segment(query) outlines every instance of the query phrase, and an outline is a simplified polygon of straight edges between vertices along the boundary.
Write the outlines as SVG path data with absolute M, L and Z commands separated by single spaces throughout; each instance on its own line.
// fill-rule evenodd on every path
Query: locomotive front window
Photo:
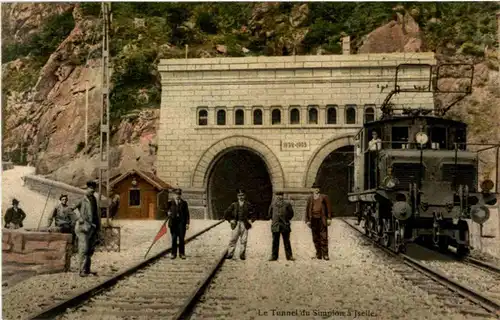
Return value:
M 391 148 L 394 149 L 404 149 L 408 148 L 409 131 L 408 127 L 393 127 L 392 130 L 392 143 Z
M 431 135 L 430 139 L 433 146 L 438 146 L 440 150 L 441 149 L 445 149 L 447 148 L 446 144 L 447 138 L 447 129 L 443 127 L 432 127 L 430 131 L 431 131 Z

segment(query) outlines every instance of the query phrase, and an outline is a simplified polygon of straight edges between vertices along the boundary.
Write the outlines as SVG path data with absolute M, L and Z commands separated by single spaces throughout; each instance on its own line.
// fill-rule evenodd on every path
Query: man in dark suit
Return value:
M 290 240 L 291 225 L 290 220 L 294 217 L 294 212 L 291 204 L 283 199 L 283 192 L 276 192 L 276 198 L 269 208 L 268 215 L 268 219 L 272 219 L 271 229 L 272 233 L 272 255 L 269 261 L 274 261 L 278 260 L 279 250 L 280 233 L 283 238 L 285 253 L 287 260 L 294 261 Z
M 12 207 L 8 208 L 6 211 L 5 218 L 4 216 L 5 224 L 5 228 L 10 228 L 15 229 L 22 228 L 23 226 L 23 222 L 26 217 L 26 215 L 24 211 L 20 208 L 19 207 L 19 202 L 15 197 L 12 201 Z
M 167 213 L 169 217 L 168 227 L 170 228 L 172 240 L 172 253 L 171 258 L 174 259 L 177 257 L 177 249 L 181 259 L 185 259 L 185 236 L 186 232 L 189 228 L 190 218 L 188 206 L 187 202 L 181 199 L 182 191 L 181 189 L 174 189 L 175 199 L 168 202 L 167 209 Z
M 329 260 L 328 251 L 328 227 L 331 224 L 332 214 L 330 202 L 327 195 L 321 194 L 319 184 L 318 186 L 315 182 L 312 187 L 314 193 L 308 198 L 307 203 L 305 218 L 306 223 L 309 228 L 311 228 L 313 241 L 316 249 L 316 258 L 319 259 Z
M 252 226 L 249 220 L 253 222 L 255 221 L 253 206 L 245 198 L 245 194 L 243 190 L 239 189 L 237 190 L 238 201 L 232 203 L 224 213 L 225 220 L 229 221 L 232 231 L 231 237 L 228 248 L 227 259 L 232 259 L 238 238 L 240 238 L 241 247 L 240 248 L 240 260 L 246 260 L 246 248 L 248 236 L 248 231 Z

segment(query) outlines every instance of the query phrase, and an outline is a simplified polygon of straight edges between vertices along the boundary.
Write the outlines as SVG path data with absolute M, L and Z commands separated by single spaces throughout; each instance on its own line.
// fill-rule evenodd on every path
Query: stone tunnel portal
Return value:
M 237 201 L 237 189 L 241 188 L 245 190 L 247 199 L 255 206 L 257 219 L 263 219 L 267 213 L 267 211 L 272 200 L 272 184 L 266 164 L 260 156 L 254 152 L 246 149 L 237 148 L 230 151 L 221 156 L 216 162 L 209 176 L 208 189 L 208 196 L 212 219 L 222 219 L 225 211 L 233 201 Z
M 333 214 L 335 216 L 350 216 L 354 215 L 355 205 L 349 202 L 347 195 L 348 192 L 353 180 L 353 169 L 352 165 L 350 166 L 354 159 L 354 146 L 346 146 L 335 150 L 328 155 L 323 161 L 319 169 L 316 177 L 316 181 L 321 187 L 321 192 L 328 195 L 331 202 Z

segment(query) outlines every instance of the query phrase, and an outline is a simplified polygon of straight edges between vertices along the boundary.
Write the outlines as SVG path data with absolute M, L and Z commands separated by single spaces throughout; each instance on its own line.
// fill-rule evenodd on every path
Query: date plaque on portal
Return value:
M 308 150 L 310 149 L 310 145 L 308 141 L 300 140 L 282 140 L 281 143 L 281 150 L 284 151 L 301 151 Z

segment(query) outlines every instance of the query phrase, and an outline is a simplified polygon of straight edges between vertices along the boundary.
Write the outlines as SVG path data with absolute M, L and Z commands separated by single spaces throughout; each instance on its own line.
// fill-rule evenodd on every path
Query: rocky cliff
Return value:
M 333 54 L 342 52 L 338 41 L 345 35 L 352 36 L 353 52 L 364 53 L 436 51 L 440 61 L 468 61 L 476 65 L 473 94 L 461 102 L 451 111 L 449 116 L 465 120 L 471 126 L 470 137 L 473 141 L 486 142 L 500 141 L 500 129 L 496 124 L 500 122 L 498 78 L 498 63 L 494 46 L 495 33 L 494 10 L 476 5 L 423 4 L 393 7 L 390 3 L 369 4 L 315 3 L 233 3 L 204 4 L 174 3 L 140 5 L 115 3 L 113 7 L 112 40 L 110 44 L 113 68 L 111 100 L 112 117 L 111 164 L 114 168 L 112 175 L 136 165 L 150 171 L 156 157 L 156 130 L 159 118 L 160 80 L 156 67 L 159 58 L 184 57 L 184 45 L 189 44 L 189 57 L 312 54 Z M 97 176 L 101 90 L 100 68 L 101 34 L 99 3 L 14 3 L 2 5 L 2 120 L 4 156 L 8 154 L 18 162 L 30 162 L 36 165 L 38 172 L 79 187 L 88 178 Z M 88 125 L 89 143 L 85 147 L 86 92 L 88 88 Z M 470 24 L 453 20 L 461 14 L 469 16 Z M 450 74 L 446 85 L 453 86 L 458 81 Z M 439 103 L 445 103 L 449 97 L 436 97 Z

